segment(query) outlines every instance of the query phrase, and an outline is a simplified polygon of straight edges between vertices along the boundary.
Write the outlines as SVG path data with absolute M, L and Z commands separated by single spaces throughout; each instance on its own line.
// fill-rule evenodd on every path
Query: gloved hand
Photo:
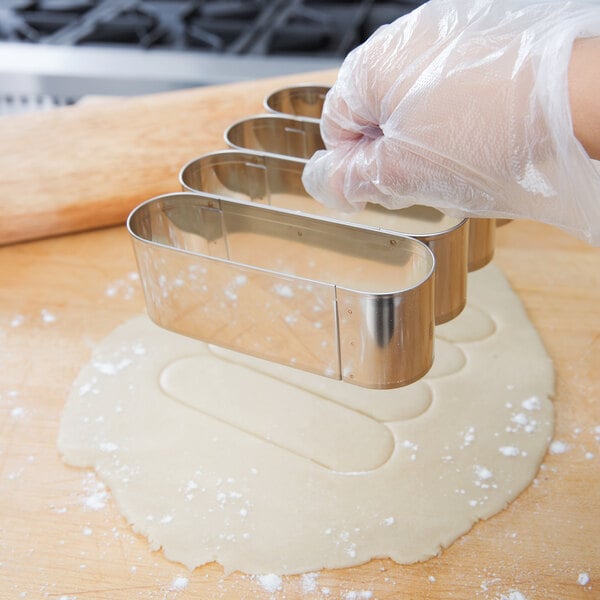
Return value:
M 345 210 L 372 202 L 394 209 L 423 203 L 455 216 L 526 218 L 552 223 L 590 242 L 600 245 L 600 174 L 573 132 L 569 101 L 568 70 L 574 39 L 600 35 L 600 3 L 596 0 L 432 0 L 406 16 L 379 29 L 369 40 L 349 54 L 340 70 L 338 79 L 326 99 L 320 126 L 327 150 L 317 152 L 305 167 L 303 181 L 310 194 L 330 207 Z

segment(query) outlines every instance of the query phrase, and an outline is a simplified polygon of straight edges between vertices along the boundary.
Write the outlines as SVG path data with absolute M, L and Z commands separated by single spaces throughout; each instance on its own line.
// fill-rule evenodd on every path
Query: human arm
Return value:
M 592 159 L 600 160 L 600 37 L 575 39 L 569 66 L 569 94 L 574 134 Z

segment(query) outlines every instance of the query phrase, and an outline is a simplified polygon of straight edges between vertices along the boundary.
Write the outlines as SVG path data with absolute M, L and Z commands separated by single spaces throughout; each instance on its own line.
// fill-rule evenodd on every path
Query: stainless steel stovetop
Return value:
M 76 102 L 86 95 L 131 95 L 338 67 L 345 55 L 381 25 L 395 19 L 422 4 L 423 0 L 331 0 L 323 2 L 316 0 L 5 0 L 0 6 L 0 114 Z

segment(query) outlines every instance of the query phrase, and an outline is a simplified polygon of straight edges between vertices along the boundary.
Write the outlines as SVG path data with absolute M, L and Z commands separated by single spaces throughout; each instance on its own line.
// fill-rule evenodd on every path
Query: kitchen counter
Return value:
M 553 228 L 529 222 L 512 222 L 498 229 L 496 261 L 518 293 L 555 364 L 557 379 L 555 452 L 548 455 L 534 483 L 503 512 L 480 523 L 438 557 L 413 565 L 399 565 L 383 558 L 355 568 L 321 572 L 314 577 L 284 576 L 280 589 L 272 592 L 262 579 L 237 573 L 226 575 L 218 564 L 210 564 L 191 572 L 150 550 L 145 539 L 133 533 L 117 510 L 109 492 L 91 472 L 64 466 L 55 447 L 61 412 L 71 384 L 96 342 L 125 320 L 145 310 L 131 245 L 122 223 L 131 207 L 156 194 L 178 190 L 177 174 L 181 165 L 199 154 L 224 147 L 223 130 L 236 119 L 262 111 L 262 97 L 286 83 L 331 82 L 335 74 L 326 72 L 123 100 L 113 99 L 44 113 L 0 119 L 0 136 L 4 151 L 0 157 L 0 240 L 11 243 L 0 248 L 0 598 L 155 599 L 187 598 L 418 599 L 591 599 L 600 595 L 600 251 Z M 25 240 L 60 233 L 56 238 Z

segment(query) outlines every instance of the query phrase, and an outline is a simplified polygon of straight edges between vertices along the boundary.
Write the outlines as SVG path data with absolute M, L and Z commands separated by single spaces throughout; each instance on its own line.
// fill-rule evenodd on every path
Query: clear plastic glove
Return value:
M 574 134 L 569 102 L 568 67 L 575 38 L 600 36 L 600 0 L 578 0 L 432 0 L 406 16 L 379 29 L 368 41 L 348 55 L 342 66 L 337 81 L 325 100 L 321 128 L 327 150 L 318 152 L 305 167 L 303 181 L 309 193 L 328 206 L 342 210 L 363 207 L 367 201 L 398 209 L 415 204 L 429 205 L 455 216 L 526 218 L 554 224 L 594 244 L 600 244 L 600 174 Z

